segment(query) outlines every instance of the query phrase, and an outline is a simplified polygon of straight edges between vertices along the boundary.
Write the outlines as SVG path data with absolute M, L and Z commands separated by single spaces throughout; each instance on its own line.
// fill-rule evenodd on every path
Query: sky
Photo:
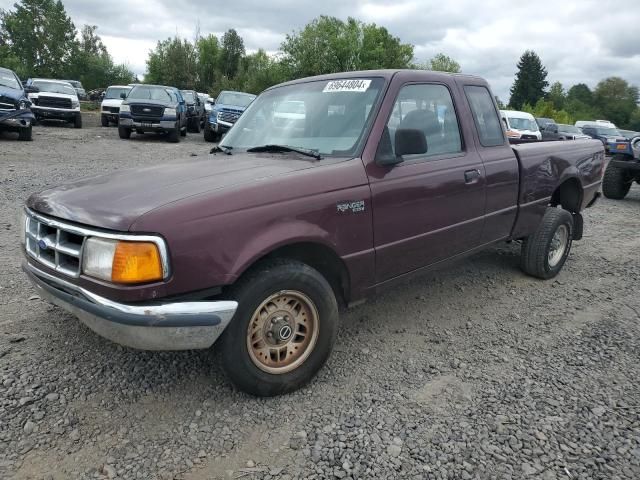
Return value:
M 568 0 L 552 2 L 530 0 L 521 2 L 497 0 L 424 0 L 420 1 L 336 0 L 235 0 L 230 2 L 198 0 L 142 0 L 62 0 L 77 28 L 84 24 L 97 25 L 99 34 L 116 62 L 125 63 L 137 74 L 144 74 L 147 55 L 157 41 L 177 35 L 193 40 L 198 27 L 202 36 L 211 33 L 221 36 L 228 28 L 235 28 L 242 37 L 249 52 L 262 48 L 271 53 L 277 52 L 285 35 L 301 29 L 316 16 L 329 15 L 344 19 L 351 16 L 368 23 L 375 23 L 385 27 L 403 42 L 414 44 L 416 61 L 424 62 L 440 51 L 460 62 L 463 72 L 485 77 L 502 101 L 507 102 L 519 57 L 527 48 L 536 51 L 547 69 L 549 82 L 561 81 L 566 88 L 577 83 L 585 83 L 594 88 L 598 81 L 609 76 L 620 76 L 635 85 L 640 85 L 640 11 L 635 0 Z M 0 9 L 11 9 L 16 0 L 0 0 Z

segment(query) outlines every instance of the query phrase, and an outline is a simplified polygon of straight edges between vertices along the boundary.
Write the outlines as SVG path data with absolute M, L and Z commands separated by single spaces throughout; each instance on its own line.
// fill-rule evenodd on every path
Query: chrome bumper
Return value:
M 119 122 L 120 126 L 137 128 L 155 130 L 172 130 L 176 128 L 176 120 L 167 121 L 163 120 L 156 122 L 137 122 L 130 118 L 123 118 L 121 116 Z
M 42 298 L 62 308 L 78 317 L 84 324 L 98 334 L 118 344 L 142 350 L 183 350 L 208 348 L 217 340 L 231 320 L 237 308 L 237 301 L 204 301 L 165 303 L 151 303 L 144 305 L 131 305 L 114 302 L 45 272 L 28 262 L 23 262 L 23 269 Z

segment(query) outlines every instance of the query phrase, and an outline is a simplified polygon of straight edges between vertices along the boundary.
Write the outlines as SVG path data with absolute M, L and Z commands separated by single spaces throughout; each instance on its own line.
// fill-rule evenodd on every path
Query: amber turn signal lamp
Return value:
M 159 252 L 156 244 L 149 242 L 135 242 L 119 241 L 116 245 L 112 266 L 112 281 L 116 283 L 123 283 L 128 284 L 139 283 L 162 280 L 163 276 L 162 264 Z

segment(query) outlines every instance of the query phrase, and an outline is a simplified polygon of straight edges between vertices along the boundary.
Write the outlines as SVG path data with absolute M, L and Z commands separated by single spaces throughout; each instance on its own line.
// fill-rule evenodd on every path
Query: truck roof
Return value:
M 363 77 L 382 77 L 388 80 L 397 74 L 401 74 L 409 76 L 421 77 L 425 79 L 435 80 L 452 77 L 465 78 L 479 82 L 486 83 L 485 79 L 479 76 L 460 73 L 456 73 L 438 72 L 429 70 L 411 69 L 380 69 L 376 70 L 371 70 L 353 71 L 312 76 L 302 78 L 282 83 L 269 88 L 275 88 L 279 86 L 316 81 Z

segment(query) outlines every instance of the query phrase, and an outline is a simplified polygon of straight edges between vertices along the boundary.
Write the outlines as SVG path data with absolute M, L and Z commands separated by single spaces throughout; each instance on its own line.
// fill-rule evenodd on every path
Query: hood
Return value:
M 0 86 L 0 98 L 4 97 L 4 98 L 13 100 L 13 101 L 17 102 L 24 98 L 25 98 L 25 94 L 23 90 L 10 88 L 5 86 Z
M 168 100 L 163 100 L 141 99 L 131 99 L 127 98 L 127 99 L 123 101 L 123 104 L 132 105 L 155 105 L 164 107 L 168 105 L 172 105 L 176 103 Z
M 47 92 L 41 92 L 43 91 L 35 93 L 30 93 L 28 98 L 39 98 L 39 96 L 67 99 L 73 99 L 71 100 L 77 99 L 77 95 Z
M 123 99 L 119 98 L 117 99 L 106 99 L 102 101 L 101 105 L 103 106 L 114 107 L 118 107 L 123 103 Z
M 226 104 L 215 104 L 212 109 L 213 110 L 217 111 L 224 110 L 230 110 L 240 112 L 244 112 L 245 109 L 246 111 L 246 107 L 243 107 Z
M 315 162 L 291 156 L 239 153 L 230 156 L 225 154 L 207 155 L 155 166 L 117 171 L 113 173 L 84 179 L 32 195 L 27 202 L 28 207 L 42 213 L 87 225 L 126 232 L 139 217 L 157 208 L 197 195 L 227 189 L 313 167 Z

